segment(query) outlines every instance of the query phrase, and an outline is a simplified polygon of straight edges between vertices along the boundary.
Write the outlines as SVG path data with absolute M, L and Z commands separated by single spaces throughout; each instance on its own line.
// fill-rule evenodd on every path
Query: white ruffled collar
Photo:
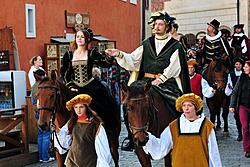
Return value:
M 164 40 L 168 38 L 170 36 L 169 33 L 167 33 L 162 36 L 158 36 L 160 35 L 155 34 L 155 39 L 160 40 Z
M 212 37 L 207 34 L 206 35 L 206 39 L 210 41 L 218 39 L 220 37 L 221 37 L 222 34 L 220 30 L 218 33 L 218 34 Z
M 236 33 L 232 36 L 242 37 L 242 36 L 246 34 L 242 33 Z

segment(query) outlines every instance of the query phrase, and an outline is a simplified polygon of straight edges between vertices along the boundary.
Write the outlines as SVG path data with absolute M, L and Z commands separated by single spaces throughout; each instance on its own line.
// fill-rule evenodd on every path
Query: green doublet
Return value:
M 178 49 L 180 57 L 185 56 L 184 51 L 180 43 L 172 38 L 167 43 L 163 48 L 159 54 L 157 55 L 154 47 L 154 43 L 150 42 L 150 38 L 143 42 L 143 58 L 141 66 L 140 73 L 143 73 L 143 74 L 139 76 L 143 76 L 145 72 L 146 73 L 158 74 L 162 74 L 164 70 L 164 69 L 168 67 L 170 63 L 170 59 L 173 53 Z M 183 94 L 183 93 L 179 88 L 175 79 L 176 78 L 169 78 L 167 81 L 159 86 L 163 89 L 167 89 L 179 96 Z M 152 80 L 153 79 L 141 77 L 143 78 L 140 78 L 146 81 Z
M 95 149 L 95 137 L 98 130 L 99 125 L 96 124 L 91 122 L 92 123 L 83 123 L 77 122 L 72 132 L 72 143 L 66 159 L 66 166 L 69 167 L 73 167 L 77 166 L 82 167 L 95 167 L 97 162 L 97 155 Z

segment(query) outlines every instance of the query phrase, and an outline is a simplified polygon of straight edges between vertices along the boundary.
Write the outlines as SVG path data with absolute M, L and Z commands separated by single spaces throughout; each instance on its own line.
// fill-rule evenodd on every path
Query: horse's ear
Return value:
M 148 81 L 144 86 L 144 90 L 147 91 L 149 90 L 151 86 L 152 86 L 151 81 Z
M 57 71 L 56 70 L 52 70 L 51 73 L 51 79 L 55 81 L 57 78 Z
M 37 75 L 39 74 L 34 73 L 34 77 L 37 82 L 40 82 L 42 80 L 43 76 Z

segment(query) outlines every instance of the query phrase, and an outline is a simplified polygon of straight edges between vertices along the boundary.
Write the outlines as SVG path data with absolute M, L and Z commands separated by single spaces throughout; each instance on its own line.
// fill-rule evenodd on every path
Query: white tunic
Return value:
M 97 167 L 108 167 L 112 159 L 112 157 L 110 151 L 109 145 L 106 133 L 102 125 L 100 125 L 100 128 L 96 136 L 95 141 L 95 148 L 97 156 Z M 68 151 L 70 148 L 70 147 L 72 140 L 71 135 L 69 135 L 68 126 L 66 123 L 60 130 L 58 134 L 57 132 L 57 136 L 60 142 L 61 146 L 67 149 Z M 54 145 L 58 150 L 60 154 L 63 154 L 67 152 L 67 151 L 61 148 L 57 141 L 55 135 L 54 137 Z
M 33 67 L 32 65 L 28 73 L 28 76 L 31 88 L 35 83 L 36 81 L 35 80 L 34 73 L 33 72 L 39 69 L 35 68 L 34 64 Z M 44 71 L 45 70 L 41 67 L 38 68 Z
M 151 155 L 153 159 L 160 159 L 166 156 L 173 147 L 173 142 L 171 132 L 169 126 L 161 133 L 160 138 L 157 138 L 153 135 L 149 133 L 149 139 L 147 143 L 143 148 L 146 154 L 150 154 Z M 212 129 L 208 139 L 208 145 L 209 163 L 209 167 L 220 167 L 222 166 L 219 152 L 218 148 L 215 134 L 214 129 Z M 202 123 L 205 118 L 203 114 L 196 120 L 192 122 L 185 118 L 184 113 L 180 118 L 180 129 L 181 133 L 198 133 L 200 129 Z M 194 156 L 196 155 L 192 155 L 190 156 Z
M 122 58 L 116 57 L 117 63 L 122 67 L 129 71 L 139 71 L 141 63 L 143 52 L 143 47 L 142 45 L 136 49 L 131 53 L 130 54 L 128 53 L 122 52 L 123 56 Z M 181 81 L 179 76 L 181 71 L 180 59 L 179 58 L 179 53 L 178 49 L 171 55 L 170 62 L 170 63 L 167 68 L 163 69 L 165 70 L 161 72 L 164 76 L 159 77 L 162 79 L 159 81 L 163 81 L 164 82 L 170 78 L 175 78 L 180 89 L 181 90 L 183 90 L 181 85 Z M 163 40 L 159 40 L 155 38 L 155 44 L 157 56 L 159 54 L 162 49 L 171 38 L 170 36 Z

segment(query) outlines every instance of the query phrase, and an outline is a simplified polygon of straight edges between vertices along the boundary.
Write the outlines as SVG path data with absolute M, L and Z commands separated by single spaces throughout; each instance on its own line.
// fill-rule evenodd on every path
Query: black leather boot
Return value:
M 237 141 L 240 141 L 238 142 L 242 141 L 242 135 L 243 134 L 239 133 L 237 139 Z

